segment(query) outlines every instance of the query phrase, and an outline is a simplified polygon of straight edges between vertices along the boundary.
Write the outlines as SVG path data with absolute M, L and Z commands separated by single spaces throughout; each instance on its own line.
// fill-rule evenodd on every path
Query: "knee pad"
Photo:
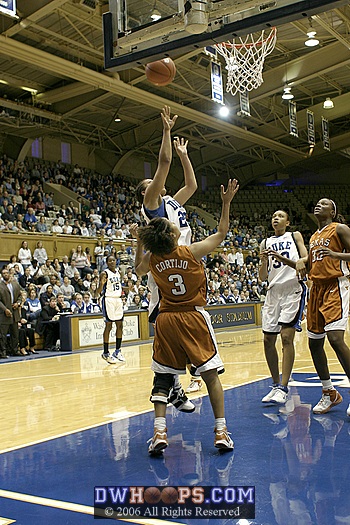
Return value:
M 150 399 L 151 402 L 157 402 L 168 403 L 168 398 L 171 390 L 173 386 L 174 376 L 173 374 L 165 374 L 155 373 L 154 381 Z M 157 394 L 164 394 L 164 396 Z

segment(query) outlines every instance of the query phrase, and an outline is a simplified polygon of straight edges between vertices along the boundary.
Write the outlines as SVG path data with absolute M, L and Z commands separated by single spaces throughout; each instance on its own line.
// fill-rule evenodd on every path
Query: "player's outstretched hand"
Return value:
M 138 239 L 138 224 L 136 223 L 134 223 L 129 226 L 129 232 L 132 238 L 134 239 Z
M 175 115 L 171 118 L 170 107 L 168 106 L 164 106 L 161 113 L 161 117 L 163 122 L 163 128 L 166 130 L 170 130 L 173 128 L 178 117 L 179 116 Z
M 187 150 L 188 140 L 186 140 L 183 138 L 175 137 L 173 142 L 175 149 L 175 150 L 179 157 L 188 155 L 187 154 Z
M 238 191 L 239 189 L 239 185 L 237 179 L 229 179 L 226 191 L 225 190 L 223 185 L 221 185 L 221 198 L 223 202 L 229 204 Z

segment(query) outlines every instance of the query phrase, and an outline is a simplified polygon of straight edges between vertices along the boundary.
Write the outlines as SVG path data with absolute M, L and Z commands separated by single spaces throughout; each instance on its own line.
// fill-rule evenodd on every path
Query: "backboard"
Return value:
M 311 16 L 347 4 L 347 0 L 265 0 L 223 0 L 219 2 L 211 2 L 204 0 L 109 0 L 109 11 L 103 15 L 105 63 L 105 68 L 112 71 L 117 71 L 143 65 L 150 61 L 166 57 L 174 58 L 206 46 L 211 46 L 232 38 Z

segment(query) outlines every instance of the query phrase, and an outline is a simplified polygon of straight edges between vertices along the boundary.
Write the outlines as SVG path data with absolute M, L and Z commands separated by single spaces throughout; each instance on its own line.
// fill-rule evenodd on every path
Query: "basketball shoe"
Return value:
M 275 391 L 278 387 L 277 383 L 276 385 L 275 383 L 274 385 L 270 387 L 270 392 L 268 392 L 268 394 L 264 396 L 261 400 L 262 403 L 270 403 L 272 397 L 274 396 L 275 392 Z
M 193 393 L 201 390 L 202 386 L 202 380 L 200 379 L 196 379 L 192 378 L 190 383 L 186 390 L 186 393 Z
M 217 448 L 224 450 L 233 450 L 234 446 L 234 444 L 233 440 L 229 437 L 229 432 L 227 431 L 227 427 L 225 427 L 221 430 L 217 430 L 215 427 L 214 431 L 215 435 L 214 442 L 214 446 Z
M 169 402 L 172 403 L 175 408 L 180 411 L 189 413 L 194 412 L 195 408 L 195 405 L 189 400 L 184 391 L 182 387 L 178 389 L 173 388 L 168 399 Z
M 168 446 L 167 435 L 166 433 L 167 429 L 163 430 L 160 430 L 156 428 L 154 428 L 154 433 L 153 438 L 149 439 L 150 444 L 148 450 L 148 452 L 152 455 L 157 455 L 161 454 L 164 449 Z
M 101 356 L 105 361 L 110 364 L 114 364 L 118 363 L 118 359 L 113 355 L 111 355 L 108 353 L 102 353 Z
M 322 390 L 322 396 L 319 402 L 313 408 L 313 413 L 318 414 L 323 414 L 328 412 L 332 407 L 337 405 L 341 403 L 343 399 L 339 392 L 335 389 L 329 389 L 327 390 Z

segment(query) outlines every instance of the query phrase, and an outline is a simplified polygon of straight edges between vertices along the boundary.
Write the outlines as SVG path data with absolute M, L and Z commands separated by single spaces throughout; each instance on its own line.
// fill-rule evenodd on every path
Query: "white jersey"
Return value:
M 292 232 L 286 232 L 280 236 L 273 236 L 266 239 L 265 245 L 266 249 L 271 249 L 277 252 L 283 256 L 293 261 L 296 261 L 300 259 L 300 254 Z M 271 289 L 275 285 L 279 285 L 288 283 L 292 281 L 298 282 L 298 280 L 295 269 L 276 260 L 270 255 L 268 263 L 268 289 Z
M 144 217 L 147 223 L 153 218 L 157 217 L 161 217 L 169 219 L 172 222 L 179 228 L 180 232 L 180 237 L 178 241 L 178 245 L 184 245 L 189 246 L 191 243 L 191 229 L 186 219 L 186 211 L 184 207 L 179 204 L 176 200 L 169 196 L 164 196 L 163 201 L 161 205 L 158 209 L 154 210 L 147 210 L 143 205 L 141 210 Z
M 122 293 L 122 289 L 120 276 L 119 269 L 113 272 L 107 268 L 104 270 L 107 276 L 107 279 L 103 287 L 102 292 L 102 296 L 108 298 L 120 298 Z
M 176 200 L 169 196 L 164 196 L 161 204 L 159 208 L 155 210 L 147 210 L 142 204 L 141 212 L 147 224 L 155 217 L 161 217 L 169 219 L 172 222 L 176 224 L 180 231 L 180 236 L 177 244 L 189 246 L 191 243 L 191 229 L 186 219 L 186 211 L 184 207 L 179 204 Z M 160 300 L 158 288 L 150 271 L 148 274 L 148 287 L 151 292 L 151 297 L 148 310 L 149 310 L 149 321 L 154 322 L 158 312 L 159 302 Z

